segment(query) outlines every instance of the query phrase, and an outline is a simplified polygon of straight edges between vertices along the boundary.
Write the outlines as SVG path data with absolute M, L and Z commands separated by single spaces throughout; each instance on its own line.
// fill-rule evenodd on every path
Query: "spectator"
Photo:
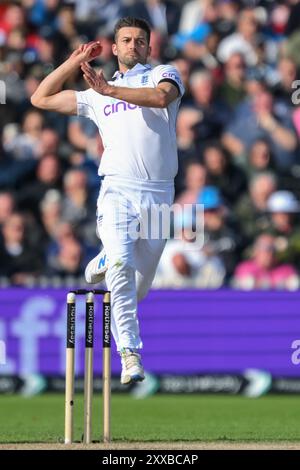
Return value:
M 250 181 L 249 188 L 249 194 L 245 194 L 236 204 L 234 212 L 240 224 L 241 230 L 245 240 L 250 243 L 252 242 L 257 233 L 265 231 L 268 225 L 267 209 L 267 205 L 269 198 L 277 189 L 277 184 L 276 177 L 271 173 L 263 173 L 256 176 Z
M 246 69 L 245 78 L 245 89 L 246 91 L 245 102 L 240 104 L 242 105 L 246 103 L 260 93 L 264 92 L 267 88 L 265 77 L 264 73 L 259 68 L 255 67 L 251 67 Z M 236 109 L 236 111 L 239 111 L 239 105 Z
M 14 122 L 20 122 L 20 117 L 19 108 L 24 96 L 24 86 L 22 78 L 25 73 L 24 63 L 22 59 L 22 54 L 18 51 L 6 51 L 5 60 L 1 60 L 0 67 L 1 90 L 1 96 L 0 103 L 3 104 L 7 103 L 5 114 L 2 112 L 0 116 L 0 122 L 1 126 Z M 5 96 L 3 96 L 3 87 L 5 83 Z
M 63 241 L 59 244 L 57 256 L 53 257 L 52 263 L 48 269 L 47 272 L 49 276 L 58 276 L 63 278 L 69 276 L 77 277 L 83 274 L 84 270 L 83 263 L 83 252 L 81 244 L 75 239 L 70 238 L 66 241 Z
M 225 270 L 226 279 L 228 279 L 232 274 L 237 261 L 237 255 L 241 241 L 238 233 L 233 231 L 227 223 L 226 218 L 226 211 L 218 189 L 213 186 L 206 186 L 200 193 L 197 202 L 198 204 L 202 204 L 204 209 L 204 243 L 203 250 L 207 257 L 211 256 L 219 258 L 221 260 Z
M 23 8 L 20 5 L 14 4 L 9 5 L 4 13 L 3 19 L 0 22 L 0 44 L 5 44 L 8 36 L 11 31 L 17 29 L 25 28 L 26 24 L 25 20 L 25 16 Z
M 177 143 L 179 155 L 179 161 L 184 159 L 180 156 L 182 152 L 187 152 L 185 158 L 194 154 L 196 149 L 195 142 L 196 134 L 196 130 L 197 126 L 201 120 L 201 112 L 193 107 L 187 106 L 181 108 L 178 114 L 176 132 L 177 130 Z
M 7 124 L 3 130 L 3 144 L 4 148 L 1 149 L 1 142 L 0 145 L 0 190 L 6 189 L 9 190 L 14 190 L 28 180 L 33 175 L 36 162 L 32 159 L 28 160 L 15 160 L 10 152 L 5 149 L 11 149 L 11 142 L 15 141 L 18 135 L 17 126 Z
M 299 29 L 300 25 L 300 19 L 299 21 L 300 15 L 300 4 L 298 0 L 296 0 L 290 2 L 290 9 L 286 25 L 285 32 L 287 36 L 289 36 Z
M 300 37 L 300 33 L 299 31 L 295 31 L 282 46 L 283 54 L 289 57 L 294 61 L 297 66 L 298 69 L 300 65 L 299 53 Z
M 263 234 L 258 236 L 255 242 L 251 259 L 243 262 L 238 265 L 235 271 L 233 282 L 235 288 L 247 290 L 256 289 L 278 289 L 295 290 L 299 288 L 299 278 L 295 269 L 291 264 L 281 264 L 277 262 L 275 254 L 275 240 L 273 236 L 267 234 Z
M 237 27 L 237 31 L 223 39 L 220 44 L 217 53 L 218 58 L 223 64 L 227 61 L 233 53 L 239 53 L 243 55 L 247 65 L 250 66 L 254 66 L 257 64 L 258 58 L 256 50 L 257 43 L 258 23 L 256 18 L 254 9 L 249 8 L 241 11 L 241 12 L 238 18 Z
M 98 131 L 96 125 L 90 120 L 85 119 L 81 117 L 71 116 L 69 120 L 68 129 L 68 137 L 71 144 L 77 149 L 86 151 L 92 144 L 91 140 L 96 139 Z
M 74 17 L 73 7 L 62 2 L 57 3 L 57 0 L 48 0 L 48 6 L 52 9 L 51 13 L 48 7 L 49 17 L 49 23 L 41 25 L 39 29 L 39 33 L 35 45 L 38 58 L 42 63 L 55 66 L 62 62 L 71 51 L 70 47 L 77 34 Z M 53 22 L 51 17 L 54 10 L 55 12 L 55 21 Z
M 102 52 L 100 56 L 95 59 L 95 63 L 103 72 L 106 78 L 110 80 L 113 76 L 117 67 L 117 62 L 115 57 L 112 52 L 112 46 L 114 39 L 112 32 L 105 26 L 98 28 L 95 38 L 95 40 L 100 41 L 102 46 Z
M 154 30 L 161 32 L 164 36 L 176 34 L 179 24 L 179 6 L 175 3 L 169 0 L 146 0 L 142 1 L 138 0 L 130 6 L 123 9 L 122 16 L 129 16 L 138 17 L 146 20 Z
M 74 0 L 75 6 L 75 15 L 79 31 L 88 37 L 93 39 L 99 26 L 105 26 L 108 32 L 112 33 L 116 20 L 121 16 L 122 0 Z
M 22 160 L 37 159 L 39 155 L 38 149 L 44 123 L 44 118 L 42 114 L 38 111 L 31 109 L 25 115 L 23 121 L 22 130 L 20 134 L 18 134 L 12 139 L 7 147 L 7 151 L 11 153 L 15 159 Z
M 60 151 L 59 146 L 59 136 L 56 130 L 47 127 L 43 129 L 40 136 L 39 149 L 39 153 L 41 156 L 49 154 L 52 154 L 59 155 Z
M 48 217 L 48 240 L 46 240 L 46 251 L 45 249 L 46 256 L 47 272 L 52 275 L 59 275 L 57 270 L 61 269 L 60 257 L 62 252 L 65 253 L 71 253 L 69 251 L 65 251 L 65 247 L 70 243 L 74 246 L 79 244 L 80 248 L 80 259 L 77 265 L 78 272 L 73 274 L 74 276 L 81 275 L 89 259 L 98 253 L 98 247 L 94 247 L 90 246 L 80 237 L 79 232 L 74 225 L 69 222 L 59 219 L 61 211 L 60 200 L 55 201 L 55 199 L 52 194 L 48 201 L 52 205 L 46 209 Z M 55 218 L 58 221 L 55 228 L 53 224 Z M 65 272 L 63 276 L 68 275 Z M 55 202 L 57 203 L 55 208 Z
M 206 69 L 213 73 L 218 69 L 219 63 L 216 58 L 216 52 L 220 39 L 219 33 L 211 26 L 209 22 L 199 26 L 194 33 L 186 38 L 179 38 L 179 42 L 176 36 L 173 44 L 181 51 L 185 57 L 198 67 Z M 211 16 L 210 20 L 214 22 L 216 12 L 212 3 L 211 8 Z
M 22 0 L 22 4 L 25 11 L 27 17 L 30 23 L 38 28 L 38 29 L 46 25 L 51 31 L 55 31 L 56 27 L 56 17 L 60 0 L 38 0 L 34 1 L 30 0 Z
M 58 11 L 56 23 L 57 26 L 57 30 L 59 34 L 58 38 L 61 44 L 65 43 L 67 47 L 77 35 L 75 16 L 74 9 L 71 5 L 63 4 Z
M 281 114 L 276 107 L 272 96 L 267 90 L 256 94 L 250 101 L 245 102 L 238 109 L 234 117 L 227 127 L 223 136 L 223 142 L 225 146 L 233 155 L 237 157 L 248 151 L 251 145 L 258 139 L 264 138 L 270 145 L 278 169 L 287 171 L 291 166 L 297 162 L 297 155 L 296 151 L 297 145 L 297 139 L 294 127 L 290 116 L 284 110 Z
M 212 2 L 211 0 L 190 0 L 183 6 L 180 19 L 179 32 L 185 34 L 190 33 L 195 30 L 198 25 L 204 21 L 207 8 Z
M 164 60 L 165 59 L 164 55 L 165 51 L 166 38 L 161 32 L 157 30 L 153 30 L 151 34 L 150 44 L 151 50 L 151 54 L 149 59 L 149 63 L 154 67 L 161 64 Z
M 270 146 L 266 141 L 262 139 L 257 139 L 250 148 L 245 165 L 245 169 L 247 176 L 248 180 L 252 179 L 257 175 L 270 171 L 271 172 L 275 170 L 271 153 Z
M 31 211 L 38 221 L 39 217 L 39 204 L 48 190 L 53 189 L 60 189 L 61 168 L 59 160 L 55 154 L 48 154 L 41 158 L 38 163 L 36 170 L 36 178 L 34 182 L 31 182 L 23 187 L 18 199 L 18 205 L 21 210 Z
M 179 194 L 184 188 L 185 168 L 189 160 L 194 158 L 197 153 L 196 142 L 196 129 L 197 125 L 201 119 L 201 115 L 200 111 L 192 107 L 188 106 L 186 107 L 182 107 L 179 111 L 177 119 L 176 131 L 177 135 L 178 159 L 178 172 L 175 181 L 176 194 Z
M 44 76 L 44 70 L 42 64 L 36 64 L 31 66 L 27 65 L 27 72 L 23 74 L 23 79 L 21 82 L 22 95 L 15 108 L 17 112 L 17 114 L 15 118 L 10 121 L 15 121 L 19 120 L 20 116 L 24 116 L 32 107 L 30 100 L 30 98 L 37 88 L 40 82 Z
M 239 198 L 247 189 L 247 182 L 246 177 L 242 169 L 241 169 L 232 163 L 230 157 L 227 152 L 223 149 L 221 145 L 216 142 L 208 143 L 203 152 L 203 162 L 207 172 L 207 180 L 210 185 L 218 187 L 226 203 L 233 206 Z
M 299 141 L 300 137 L 300 108 L 298 105 L 297 107 L 292 114 L 293 124 L 294 124 L 298 139 Z M 297 101 L 294 101 L 295 104 L 299 105 L 300 101 L 299 102 L 297 97 Z
M 0 192 L 0 229 L 2 228 L 4 223 L 7 219 L 9 217 L 12 215 L 15 209 L 15 198 L 12 192 L 8 191 L 4 191 Z
M 25 49 L 26 45 L 26 36 L 25 31 L 20 28 L 14 28 L 8 33 L 7 40 L 7 48 L 12 51 L 23 53 Z
M 168 241 L 162 255 L 154 282 L 153 286 L 161 288 L 171 287 L 174 288 L 185 288 L 189 287 L 198 288 L 217 288 L 222 285 L 225 273 L 224 267 L 221 260 L 217 256 L 207 255 L 201 247 L 201 242 L 202 236 L 198 242 L 195 233 L 195 228 L 193 228 L 194 223 L 189 212 L 175 214 L 175 238 Z
M 101 157 L 103 150 L 102 142 L 99 135 L 99 138 L 90 141 L 86 153 L 76 150 L 69 154 L 69 162 L 73 168 L 82 170 L 86 173 L 88 180 L 88 186 L 90 191 L 89 195 L 90 199 L 94 199 L 98 197 L 99 189 L 99 181 L 98 168 Z
M 88 244 L 94 245 L 98 243 L 95 232 L 94 219 L 95 215 L 94 213 L 95 201 L 90 201 L 89 190 L 87 183 L 87 176 L 85 172 L 79 169 L 71 169 L 65 174 L 63 183 L 65 195 L 62 202 L 62 217 L 64 221 L 68 221 L 75 227 L 80 238 Z
M 267 205 L 267 209 L 270 215 L 270 220 L 268 228 L 268 232 L 272 234 L 275 238 L 275 242 L 276 254 L 279 261 L 293 263 L 299 270 L 300 266 L 300 232 L 299 221 L 300 205 L 292 192 L 288 191 L 277 191 L 270 196 Z
M 38 36 L 36 43 L 36 52 L 38 61 L 42 63 L 47 64 L 50 70 L 56 66 L 59 62 L 59 58 L 61 58 L 61 54 L 58 55 L 56 54 L 57 50 L 55 39 L 56 39 L 55 33 L 46 28 L 42 30 Z
M 190 83 L 189 81 L 191 72 L 192 64 L 187 58 L 178 56 L 179 57 L 172 61 L 171 64 L 172 65 L 179 71 L 183 84 L 185 88 L 185 93 L 181 100 L 181 107 L 187 106 L 192 104 L 192 99 L 190 89 Z
M 41 261 L 41 257 L 39 251 L 35 246 L 31 246 L 28 240 L 24 216 L 16 212 L 8 216 L 8 218 L 4 221 L 1 233 L 2 236 L 0 254 L 0 271 L 1 275 L 10 277 L 12 284 L 25 285 L 31 280 L 33 276 L 37 276 L 41 271 L 42 266 Z
M 212 75 L 206 71 L 196 71 L 191 76 L 190 83 L 191 91 L 195 106 L 196 109 L 200 111 L 201 115 L 201 120 L 196 128 L 198 139 L 201 143 L 201 144 L 210 139 L 218 138 L 223 130 L 223 129 L 229 118 L 229 111 L 224 103 L 214 97 L 214 84 Z
M 209 68 L 215 67 L 217 62 L 214 56 L 217 48 L 212 46 L 212 38 L 216 33 L 214 30 L 213 25 L 217 18 L 217 11 L 216 2 L 208 1 L 203 2 L 188 2 L 183 9 L 182 15 L 181 28 L 180 32 L 172 39 L 174 46 L 179 50 L 183 52 L 186 57 L 194 62 L 205 64 Z M 193 9 L 197 10 L 197 14 L 195 17 L 187 19 L 185 12 Z
M 233 33 L 236 27 L 236 19 L 238 15 L 240 6 L 238 0 L 217 0 L 216 4 L 217 10 L 217 19 L 214 25 L 214 27 L 220 34 L 222 38 L 226 37 Z
M 175 200 L 176 204 L 183 206 L 186 204 L 195 204 L 197 201 L 198 195 L 205 185 L 207 177 L 207 173 L 205 168 L 200 162 L 191 160 L 187 163 L 186 167 L 185 176 L 185 190 L 180 193 L 179 197 Z
M 282 57 L 279 61 L 277 68 L 278 70 L 278 79 L 277 83 L 273 86 L 272 91 L 274 98 L 285 105 L 289 110 L 293 104 L 291 96 L 293 91 L 293 84 L 297 77 L 297 67 L 295 62 L 291 59 L 287 57 Z
M 39 205 L 41 223 L 44 232 L 43 237 L 43 246 L 45 247 L 51 240 L 55 238 L 57 228 L 62 220 L 61 211 L 62 213 L 62 202 L 60 192 L 54 189 L 49 189 L 45 194 Z
M 233 53 L 224 64 L 224 79 L 219 89 L 219 96 L 227 105 L 230 109 L 234 109 L 245 97 L 245 76 L 246 66 L 245 61 L 243 55 L 238 53 Z

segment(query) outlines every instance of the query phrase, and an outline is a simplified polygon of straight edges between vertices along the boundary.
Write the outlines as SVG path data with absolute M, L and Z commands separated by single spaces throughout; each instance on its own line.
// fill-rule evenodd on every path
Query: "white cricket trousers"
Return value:
M 140 335 L 137 313 L 137 302 L 145 297 L 152 284 L 158 263 L 165 245 L 166 240 L 162 234 L 158 234 L 151 220 L 150 224 L 154 229 L 154 234 L 144 233 L 142 237 L 137 235 L 138 229 L 148 227 L 152 209 L 163 204 L 169 206 L 173 203 L 174 195 L 174 181 L 144 181 L 120 178 L 113 176 L 106 176 L 102 182 L 97 205 L 97 229 L 109 261 L 109 265 L 106 275 L 107 288 L 111 291 L 112 323 L 112 332 L 118 351 L 124 348 L 139 349 L 143 347 Z

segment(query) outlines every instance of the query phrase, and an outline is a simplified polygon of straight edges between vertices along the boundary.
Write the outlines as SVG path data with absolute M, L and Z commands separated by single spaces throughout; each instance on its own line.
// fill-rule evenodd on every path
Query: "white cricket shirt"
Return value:
M 160 65 L 153 68 L 148 64 L 138 64 L 123 74 L 116 71 L 113 81 L 109 81 L 110 85 L 137 88 L 154 88 L 162 81 L 171 81 L 179 89 L 180 95 L 166 108 L 151 108 L 134 105 L 127 102 L 99 94 L 92 89 L 76 93 L 77 101 L 77 112 L 79 116 L 84 116 L 90 119 L 97 125 L 103 141 L 104 149 L 98 173 L 105 176 L 109 175 L 142 180 L 172 181 L 177 173 L 178 165 L 176 138 L 176 119 L 181 97 L 184 92 L 184 88 L 177 69 L 170 65 Z

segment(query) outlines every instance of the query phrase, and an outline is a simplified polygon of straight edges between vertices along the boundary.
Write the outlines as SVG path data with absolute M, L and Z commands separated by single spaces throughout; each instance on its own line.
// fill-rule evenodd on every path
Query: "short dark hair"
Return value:
M 124 27 L 134 27 L 139 28 L 145 31 L 147 36 L 147 42 L 150 43 L 150 41 L 151 29 L 149 23 L 145 20 L 140 18 L 132 17 L 128 17 L 130 16 L 119 19 L 115 26 L 114 31 L 114 37 L 116 42 L 117 35 L 120 29 Z

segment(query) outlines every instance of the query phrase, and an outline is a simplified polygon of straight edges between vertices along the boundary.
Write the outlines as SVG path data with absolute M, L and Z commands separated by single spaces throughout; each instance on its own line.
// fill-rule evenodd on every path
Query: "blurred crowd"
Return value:
M 300 5 L 299 1 L 218 0 L 19 0 L 0 3 L 0 81 L 6 88 L 0 87 L 0 285 L 59 285 L 82 281 L 86 262 L 98 253 L 100 246 L 95 230 L 95 211 L 100 182 L 97 171 L 103 150 L 102 142 L 93 123 L 82 118 L 64 116 L 49 112 L 41 112 L 31 107 L 30 98 L 42 79 L 63 61 L 80 44 L 96 39 L 101 41 L 104 53 L 92 63 L 95 68 L 102 68 L 107 79 L 111 78 L 118 65 L 111 51 L 114 24 L 121 16 L 137 16 L 147 19 L 152 29 L 150 64 L 171 63 L 180 71 L 186 90 L 179 112 L 177 123 L 179 170 L 176 179 L 176 203 L 180 206 L 199 203 L 203 206 L 204 236 L 200 244 L 192 243 L 196 217 L 175 216 L 174 233 L 182 235 L 168 241 L 154 283 L 155 287 L 177 287 L 216 288 L 227 286 L 243 289 L 297 289 L 299 285 L 300 261 L 300 95 L 297 74 L 300 63 Z M 80 70 L 67 82 L 66 87 L 78 90 L 86 88 Z

